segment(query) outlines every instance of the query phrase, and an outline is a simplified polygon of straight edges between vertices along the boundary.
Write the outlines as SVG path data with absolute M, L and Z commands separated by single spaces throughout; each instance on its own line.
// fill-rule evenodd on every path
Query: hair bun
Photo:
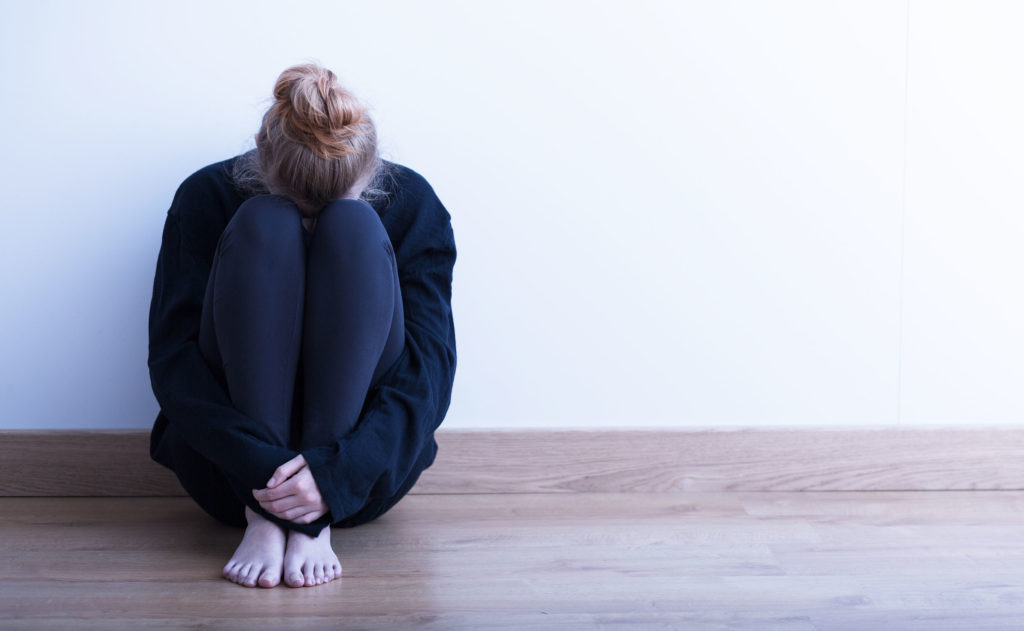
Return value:
M 270 192 L 287 196 L 306 208 L 317 209 L 352 192 L 363 178 L 376 174 L 381 164 L 377 148 L 377 132 L 368 112 L 356 97 L 342 87 L 333 72 L 316 64 L 305 64 L 286 69 L 275 82 L 273 93 L 274 101 L 265 114 L 256 139 L 259 167 L 263 181 Z
M 273 91 L 275 103 L 272 108 L 280 118 L 284 133 L 295 141 L 305 145 L 323 158 L 337 158 L 352 152 L 350 137 L 358 131 L 366 116 L 365 109 L 356 97 L 341 87 L 335 74 L 330 70 L 314 64 L 304 64 L 287 69 L 279 77 Z

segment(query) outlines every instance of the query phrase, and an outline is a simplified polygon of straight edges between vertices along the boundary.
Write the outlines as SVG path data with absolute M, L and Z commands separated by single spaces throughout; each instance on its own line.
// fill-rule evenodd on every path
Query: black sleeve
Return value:
M 369 393 L 358 423 L 348 435 L 336 443 L 303 451 L 335 522 L 357 512 L 372 497 L 392 497 L 410 476 L 420 474 L 415 470 L 425 450 L 436 449 L 434 433 L 448 411 L 456 366 L 455 334 L 451 306 L 451 289 L 456 252 L 450 216 L 425 180 L 411 171 L 403 184 L 400 201 L 392 206 L 395 215 L 384 218 L 395 247 L 405 319 L 405 347 L 395 364 Z
M 225 214 L 220 206 L 225 194 L 207 168 L 192 175 L 179 187 L 166 217 L 156 268 L 149 318 L 149 348 L 148 363 L 153 391 L 163 414 L 191 447 L 226 473 L 251 488 L 263 488 L 277 466 L 299 454 L 291 450 L 271 444 L 269 437 L 259 434 L 259 426 L 234 407 L 227 393 L 199 352 L 198 337 L 203 298 L 219 236 L 226 225 Z

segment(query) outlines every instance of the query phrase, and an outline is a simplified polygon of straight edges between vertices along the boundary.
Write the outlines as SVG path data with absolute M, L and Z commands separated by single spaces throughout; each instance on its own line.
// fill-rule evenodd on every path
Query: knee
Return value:
M 391 243 L 380 217 L 371 205 L 358 200 L 338 200 L 326 206 L 317 217 L 314 238 L 317 244 L 316 249 L 323 251 L 327 250 L 346 259 L 368 256 L 377 261 L 382 251 L 389 257 L 382 260 L 389 262 L 392 255 Z
M 230 221 L 225 231 L 231 234 L 231 240 L 244 242 L 246 249 L 255 249 L 266 254 L 281 249 L 289 249 L 302 245 L 302 231 L 301 216 L 293 202 L 283 197 L 272 195 L 260 195 L 244 201 Z
M 320 213 L 317 220 L 316 233 L 320 242 L 326 241 L 339 248 L 347 250 L 366 244 L 378 243 L 382 240 L 388 240 L 388 235 L 379 216 L 372 206 L 362 200 L 342 199 L 328 204 Z

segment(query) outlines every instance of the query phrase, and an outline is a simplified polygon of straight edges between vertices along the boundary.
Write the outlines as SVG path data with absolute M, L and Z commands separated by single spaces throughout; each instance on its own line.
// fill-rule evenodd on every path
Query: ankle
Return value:
M 289 538 L 296 538 L 303 541 L 315 541 L 324 538 L 325 536 L 329 537 L 330 530 L 329 526 L 325 526 L 317 535 L 311 535 L 295 530 L 287 530 Z
M 245 514 L 247 525 L 251 526 L 254 525 L 259 525 L 268 524 L 275 525 L 264 517 L 246 505 L 245 510 Z

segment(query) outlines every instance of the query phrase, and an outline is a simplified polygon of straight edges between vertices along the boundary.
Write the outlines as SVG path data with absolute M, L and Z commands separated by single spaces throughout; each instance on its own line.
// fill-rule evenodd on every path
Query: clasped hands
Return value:
M 253 496 L 264 510 L 281 519 L 301 524 L 311 523 L 329 511 L 324 499 L 302 454 L 284 463 L 277 468 L 264 489 L 253 490 Z

